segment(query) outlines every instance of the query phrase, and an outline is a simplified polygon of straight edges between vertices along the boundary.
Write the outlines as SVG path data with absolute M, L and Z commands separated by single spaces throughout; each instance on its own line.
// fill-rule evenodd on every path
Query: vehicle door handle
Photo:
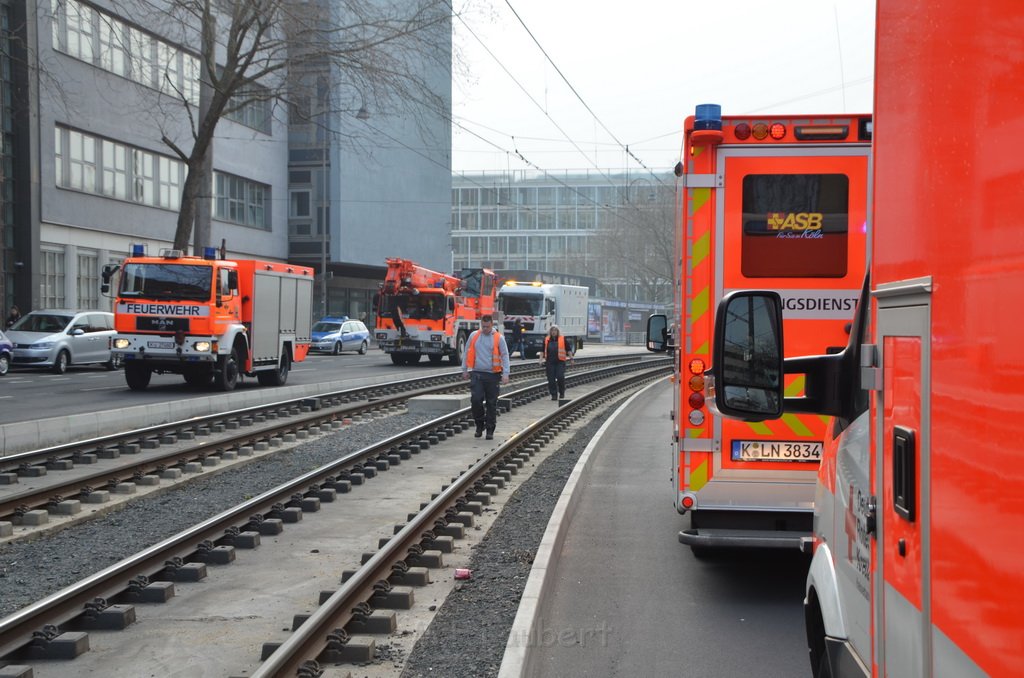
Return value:
M 915 456 L 915 434 L 913 430 L 899 426 L 894 426 L 893 435 L 892 469 L 893 479 L 893 502 L 895 513 L 909 522 L 915 522 L 915 499 L 916 479 Z

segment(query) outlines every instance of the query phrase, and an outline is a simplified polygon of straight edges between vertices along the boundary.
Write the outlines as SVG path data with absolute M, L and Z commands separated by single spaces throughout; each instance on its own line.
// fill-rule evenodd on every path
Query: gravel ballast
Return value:
M 563 445 L 540 465 L 509 499 L 504 509 L 472 554 L 470 565 L 474 578 L 456 587 L 446 600 L 408 658 L 401 678 L 480 678 L 498 675 L 509 634 L 540 542 L 566 481 L 582 453 L 618 401 L 601 412 L 592 413 L 589 423 L 585 424 Z

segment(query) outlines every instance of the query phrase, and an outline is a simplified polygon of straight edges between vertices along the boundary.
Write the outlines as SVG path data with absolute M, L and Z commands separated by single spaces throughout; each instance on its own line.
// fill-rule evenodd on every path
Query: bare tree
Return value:
M 628 185 L 620 192 L 621 204 L 615 206 L 596 238 L 596 248 L 606 267 L 606 277 L 617 278 L 638 289 L 639 296 L 645 300 L 657 303 L 672 303 L 672 291 L 676 283 L 676 222 L 674 185 L 644 180 L 639 180 Z
M 361 110 L 368 106 L 411 122 L 425 136 L 430 119 L 450 116 L 448 93 L 431 84 L 430 73 L 448 73 L 451 67 L 450 35 L 451 5 L 442 0 L 120 0 L 126 15 L 149 14 L 147 22 L 183 44 L 200 44 L 201 80 L 198 106 L 194 94 L 176 83 L 163 82 L 178 107 L 177 117 L 187 116 L 192 138 L 184 141 L 162 131 L 162 140 L 187 166 L 173 247 L 184 250 L 191 239 L 198 201 L 209 197 L 209 158 L 218 122 L 226 116 L 255 104 L 270 105 L 275 114 L 298 116 L 337 136 L 339 131 L 330 129 L 331 112 Z

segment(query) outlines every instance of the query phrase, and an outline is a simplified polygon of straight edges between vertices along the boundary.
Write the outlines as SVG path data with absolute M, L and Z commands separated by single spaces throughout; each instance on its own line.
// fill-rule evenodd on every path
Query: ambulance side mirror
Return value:
M 653 352 L 665 352 L 668 342 L 668 333 L 667 316 L 662 314 L 652 314 L 647 320 L 646 343 L 647 350 Z
M 783 326 L 780 294 L 774 292 L 742 290 L 730 293 L 720 303 L 717 311 L 712 357 L 713 367 L 705 372 L 710 407 L 717 414 L 747 421 L 760 421 L 779 417 L 783 412 L 784 399 L 783 392 Z

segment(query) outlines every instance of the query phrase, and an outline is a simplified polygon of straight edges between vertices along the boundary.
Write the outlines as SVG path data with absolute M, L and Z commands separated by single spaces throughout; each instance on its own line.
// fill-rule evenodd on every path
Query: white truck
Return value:
M 511 342 L 511 331 L 517 318 L 523 324 L 523 339 L 527 357 L 535 357 L 543 348 L 543 342 L 552 325 L 558 325 L 561 333 L 577 351 L 581 347 L 587 330 L 588 287 L 536 282 L 525 282 L 507 281 L 498 291 L 498 306 L 504 314 L 504 325 L 506 336 Z

